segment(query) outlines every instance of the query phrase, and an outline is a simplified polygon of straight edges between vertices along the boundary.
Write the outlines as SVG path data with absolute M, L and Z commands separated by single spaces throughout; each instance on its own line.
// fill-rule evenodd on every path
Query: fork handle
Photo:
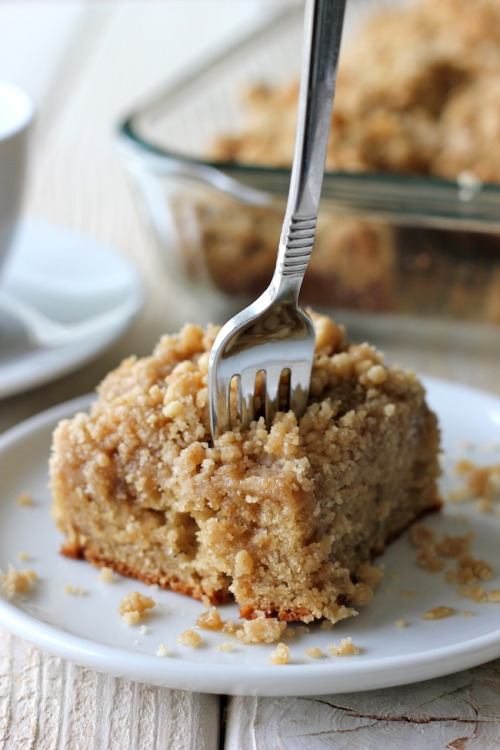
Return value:
M 313 247 L 329 135 L 331 127 L 331 118 L 346 0 L 308 0 L 305 17 L 304 28 L 302 73 L 300 86 L 296 140 L 287 206 L 280 240 L 275 274 L 272 285 L 277 291 L 282 290 L 298 295 Z

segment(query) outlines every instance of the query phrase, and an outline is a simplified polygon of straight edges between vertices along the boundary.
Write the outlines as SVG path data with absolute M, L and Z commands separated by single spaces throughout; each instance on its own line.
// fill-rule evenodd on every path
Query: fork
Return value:
M 298 305 L 298 295 L 313 247 L 326 155 L 346 0 L 308 0 L 304 22 L 303 60 L 299 99 L 297 129 L 289 192 L 274 274 L 269 287 L 257 300 L 236 315 L 223 326 L 215 340 L 210 354 L 208 374 L 209 408 L 210 427 L 213 440 L 238 424 L 243 429 L 256 417 L 256 391 L 262 382 L 265 420 L 269 428 L 284 399 L 298 418 L 304 413 L 308 399 L 316 332 L 310 318 Z M 237 381 L 236 416 L 232 419 L 230 399 L 231 383 L 235 377 Z M 283 393 L 288 378 L 288 393 Z

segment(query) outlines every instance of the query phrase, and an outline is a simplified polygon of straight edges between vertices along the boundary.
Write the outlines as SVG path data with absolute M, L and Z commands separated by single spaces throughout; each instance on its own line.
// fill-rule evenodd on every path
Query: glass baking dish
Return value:
M 221 322 L 264 289 L 272 275 L 289 182 L 289 169 L 207 160 L 207 147 L 217 136 L 242 127 L 245 116 L 240 94 L 253 83 L 282 84 L 299 74 L 303 9 L 294 5 L 273 13 L 262 27 L 169 90 L 135 109 L 119 126 L 120 147 L 147 218 L 153 228 L 169 274 L 199 301 L 203 298 L 207 319 Z M 500 185 L 407 175 L 329 172 L 325 174 L 316 244 L 302 290 L 302 302 L 334 314 L 365 335 L 398 327 L 427 333 L 459 322 L 463 331 L 498 336 L 500 310 Z M 345 35 L 348 39 L 365 15 L 367 5 L 382 4 L 360 0 L 349 4 Z

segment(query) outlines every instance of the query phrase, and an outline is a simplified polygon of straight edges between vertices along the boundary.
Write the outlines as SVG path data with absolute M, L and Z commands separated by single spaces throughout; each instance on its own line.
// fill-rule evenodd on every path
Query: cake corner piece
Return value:
M 217 605 L 234 598 L 244 618 L 267 616 L 307 622 L 322 618 L 335 622 L 351 615 L 370 598 L 378 577 L 369 562 L 416 519 L 440 506 L 437 487 L 439 440 L 438 420 L 426 404 L 424 388 L 414 374 L 388 365 L 372 346 L 346 342 L 343 329 L 324 316 L 314 315 L 317 340 L 308 410 L 299 421 L 292 412 L 279 413 L 268 431 L 261 418 L 244 431 L 227 431 L 212 445 L 208 428 L 207 395 L 208 354 L 217 330 L 187 325 L 176 335 L 163 337 L 150 357 L 126 360 L 103 380 L 90 412 L 61 422 L 55 430 L 50 464 L 53 517 L 65 538 L 62 551 L 125 574 Z

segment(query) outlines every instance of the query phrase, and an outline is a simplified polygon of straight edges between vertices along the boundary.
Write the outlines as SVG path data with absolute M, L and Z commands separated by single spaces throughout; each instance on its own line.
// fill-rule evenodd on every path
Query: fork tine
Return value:
M 311 363 L 307 362 L 297 362 L 293 364 L 290 373 L 290 409 L 295 413 L 298 418 L 302 416 L 306 408 L 308 399 L 310 381 L 311 367 Z
M 256 373 L 255 369 L 247 369 L 242 372 L 239 382 L 240 389 L 239 400 L 238 399 L 241 422 L 242 427 L 248 426 L 255 417 L 255 393 Z
M 211 401 L 209 408 L 210 427 L 213 436 L 217 437 L 230 428 L 230 414 L 229 405 L 231 378 L 225 378 L 221 375 L 212 383 L 209 390 Z
M 276 414 L 279 408 L 280 383 L 283 369 L 282 365 L 268 366 L 265 373 L 265 418 L 266 424 L 269 429 Z

